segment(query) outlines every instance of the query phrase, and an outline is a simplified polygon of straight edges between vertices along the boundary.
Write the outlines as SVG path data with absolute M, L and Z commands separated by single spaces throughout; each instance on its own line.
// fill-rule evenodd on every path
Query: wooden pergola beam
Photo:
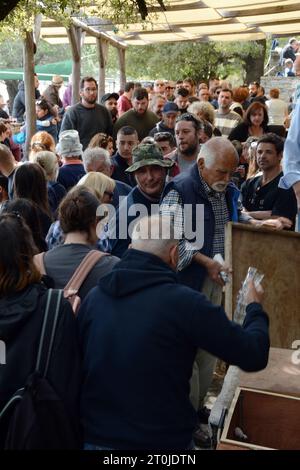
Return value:
M 74 25 L 79 27 L 84 31 L 90 35 L 100 39 L 101 38 L 106 41 L 113 46 L 117 48 L 126 49 L 127 45 L 124 43 L 120 41 L 110 37 L 109 35 L 103 32 L 98 31 L 92 27 L 87 25 L 83 22 L 77 19 L 73 19 L 72 21 Z
M 225 9 L 215 9 L 222 17 L 227 18 L 238 17 L 253 16 L 264 15 L 277 14 L 289 12 L 295 12 L 296 17 L 295 20 L 299 19 L 299 9 L 294 5 L 276 5 L 278 6 L 268 7 L 254 8 L 250 8 L 246 10 L 233 10 L 229 11 Z

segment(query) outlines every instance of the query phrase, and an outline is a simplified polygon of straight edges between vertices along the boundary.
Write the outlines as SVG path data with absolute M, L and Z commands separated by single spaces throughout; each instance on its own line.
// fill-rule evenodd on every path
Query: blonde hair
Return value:
M 195 101 L 188 107 L 187 111 L 197 116 L 198 117 L 207 121 L 214 126 L 215 112 L 214 108 L 209 102 L 205 102 Z
M 105 192 L 108 191 L 112 193 L 115 188 L 115 181 L 109 177 L 102 173 L 98 172 L 89 172 L 80 179 L 77 184 L 78 186 L 81 185 L 89 189 L 93 190 L 96 194 L 101 203 Z
M 58 168 L 58 164 L 57 157 L 53 152 L 47 151 L 40 151 L 31 155 L 31 162 L 39 164 L 42 168 L 44 170 L 45 174 L 47 180 L 50 181 L 56 180 Z

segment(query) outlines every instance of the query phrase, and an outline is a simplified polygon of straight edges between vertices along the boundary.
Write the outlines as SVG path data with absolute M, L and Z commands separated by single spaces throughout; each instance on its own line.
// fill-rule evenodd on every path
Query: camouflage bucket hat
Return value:
M 133 149 L 132 155 L 133 163 L 130 167 L 126 169 L 126 172 L 133 172 L 144 166 L 151 165 L 157 165 L 162 167 L 169 168 L 173 166 L 174 162 L 168 159 L 164 159 L 163 155 L 158 145 L 154 144 L 140 144 Z

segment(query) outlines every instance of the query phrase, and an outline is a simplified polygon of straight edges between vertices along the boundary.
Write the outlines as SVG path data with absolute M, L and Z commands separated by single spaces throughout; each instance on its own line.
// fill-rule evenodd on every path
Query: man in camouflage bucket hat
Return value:
M 129 229 L 133 226 L 132 222 L 139 216 L 149 216 L 154 213 L 158 213 L 160 198 L 166 183 L 167 170 L 173 166 L 174 162 L 164 158 L 161 150 L 157 144 L 140 144 L 133 149 L 132 154 L 132 165 L 125 171 L 133 174 L 137 184 L 125 198 L 121 201 L 118 209 L 108 225 L 106 232 L 101 234 L 100 246 L 101 250 L 111 253 L 117 256 L 122 257 L 131 242 L 131 234 Z M 127 227 L 126 234 L 122 233 L 121 227 Z

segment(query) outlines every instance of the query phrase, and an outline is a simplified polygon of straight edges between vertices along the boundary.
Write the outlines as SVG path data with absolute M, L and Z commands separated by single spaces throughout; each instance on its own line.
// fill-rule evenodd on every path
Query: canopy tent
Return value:
M 65 61 L 57 62 L 48 64 L 40 65 L 35 66 L 35 72 L 37 73 L 40 80 L 51 81 L 53 75 L 60 75 L 66 81 L 68 81 L 68 78 L 72 71 L 72 60 L 67 60 Z M 14 69 L 10 69 L 0 70 L 0 80 L 8 80 L 10 79 L 23 80 L 23 68 L 18 68 Z
M 98 25 L 94 27 L 95 31 L 103 31 L 107 37 L 122 42 L 126 45 L 141 45 L 174 41 L 238 41 L 263 39 L 272 35 L 278 37 L 300 34 L 300 5 L 299 0 L 207 0 L 200 1 L 193 0 L 169 0 L 165 2 L 166 11 L 163 11 L 159 4 L 151 9 L 148 23 L 139 23 L 131 24 L 125 29 L 123 25 L 103 24 L 101 30 L 101 18 Z M 53 20 L 45 19 L 42 24 L 41 35 L 46 41 L 54 44 L 68 42 L 66 30 L 62 25 Z M 87 32 L 84 43 L 94 43 L 96 38 Z M 88 7 L 85 11 L 88 17 L 89 11 Z M 83 17 L 81 21 L 87 21 Z

